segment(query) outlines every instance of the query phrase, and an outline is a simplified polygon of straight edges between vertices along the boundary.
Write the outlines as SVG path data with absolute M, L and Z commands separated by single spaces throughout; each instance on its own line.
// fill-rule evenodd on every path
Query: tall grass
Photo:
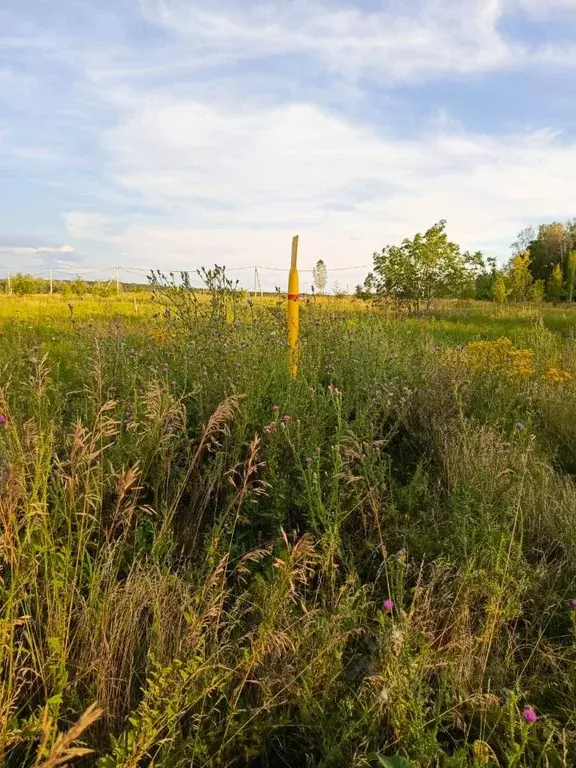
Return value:
M 573 315 L 567 310 L 498 310 L 494 316 L 479 306 L 438 306 L 421 318 L 395 318 L 363 304 L 315 302 L 303 304 L 301 374 L 294 383 L 287 376 L 283 302 L 245 303 L 167 313 L 153 301 L 90 300 L 73 302 L 15 299 L 1 305 L 0 446 L 0 670 L 0 753 L 5 766 L 97 765 L 103 768 L 138 766 L 570 766 L 576 762 L 575 587 L 576 346 L 572 339 Z M 513 347 L 490 343 L 505 334 Z

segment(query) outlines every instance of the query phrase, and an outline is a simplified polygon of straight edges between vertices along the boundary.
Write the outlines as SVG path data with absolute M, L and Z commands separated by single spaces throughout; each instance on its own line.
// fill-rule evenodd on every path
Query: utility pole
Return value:
M 115 267 L 116 273 L 116 291 L 118 295 L 120 292 L 120 286 L 119 271 L 119 267 L 117 266 Z
M 255 298 L 259 293 L 262 298 L 262 288 L 259 276 L 258 270 L 255 266 L 254 279 L 254 291 L 253 291 Z

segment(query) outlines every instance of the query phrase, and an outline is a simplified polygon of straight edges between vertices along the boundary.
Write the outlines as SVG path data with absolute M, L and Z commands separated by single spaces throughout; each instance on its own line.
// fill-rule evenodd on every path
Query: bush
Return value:
M 17 273 L 12 279 L 11 284 L 12 292 L 17 295 L 21 296 L 44 292 L 46 285 L 46 281 L 28 274 Z

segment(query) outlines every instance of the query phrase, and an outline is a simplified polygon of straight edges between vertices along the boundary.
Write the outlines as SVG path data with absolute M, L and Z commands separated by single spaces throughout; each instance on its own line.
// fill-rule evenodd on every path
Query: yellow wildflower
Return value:
M 471 370 L 477 373 L 486 373 L 511 378 L 532 376 L 534 372 L 534 350 L 517 348 L 508 338 L 502 338 L 495 341 L 478 341 L 469 343 L 464 350 L 464 363 Z
M 568 372 L 564 371 L 560 369 L 555 365 L 551 365 L 549 369 L 544 377 L 545 380 L 556 383 L 562 383 L 567 381 L 571 379 L 572 375 Z

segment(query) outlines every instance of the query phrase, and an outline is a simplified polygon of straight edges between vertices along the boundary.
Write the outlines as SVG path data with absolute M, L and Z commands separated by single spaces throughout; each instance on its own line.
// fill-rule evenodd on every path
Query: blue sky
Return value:
M 372 251 L 447 218 L 450 234 L 464 246 L 506 259 L 516 232 L 527 225 L 576 215 L 576 0 L 102 0 L 4 0 L 0 6 L 0 271 L 40 271 L 51 266 L 76 271 L 120 264 L 132 270 L 155 268 L 190 269 L 218 262 L 234 268 L 255 264 L 285 267 L 292 233 L 300 232 L 302 266 L 310 267 L 321 257 L 331 270 L 370 263 Z M 358 283 L 366 269 L 332 274 L 342 285 Z M 266 285 L 280 281 L 273 272 L 262 274 Z

